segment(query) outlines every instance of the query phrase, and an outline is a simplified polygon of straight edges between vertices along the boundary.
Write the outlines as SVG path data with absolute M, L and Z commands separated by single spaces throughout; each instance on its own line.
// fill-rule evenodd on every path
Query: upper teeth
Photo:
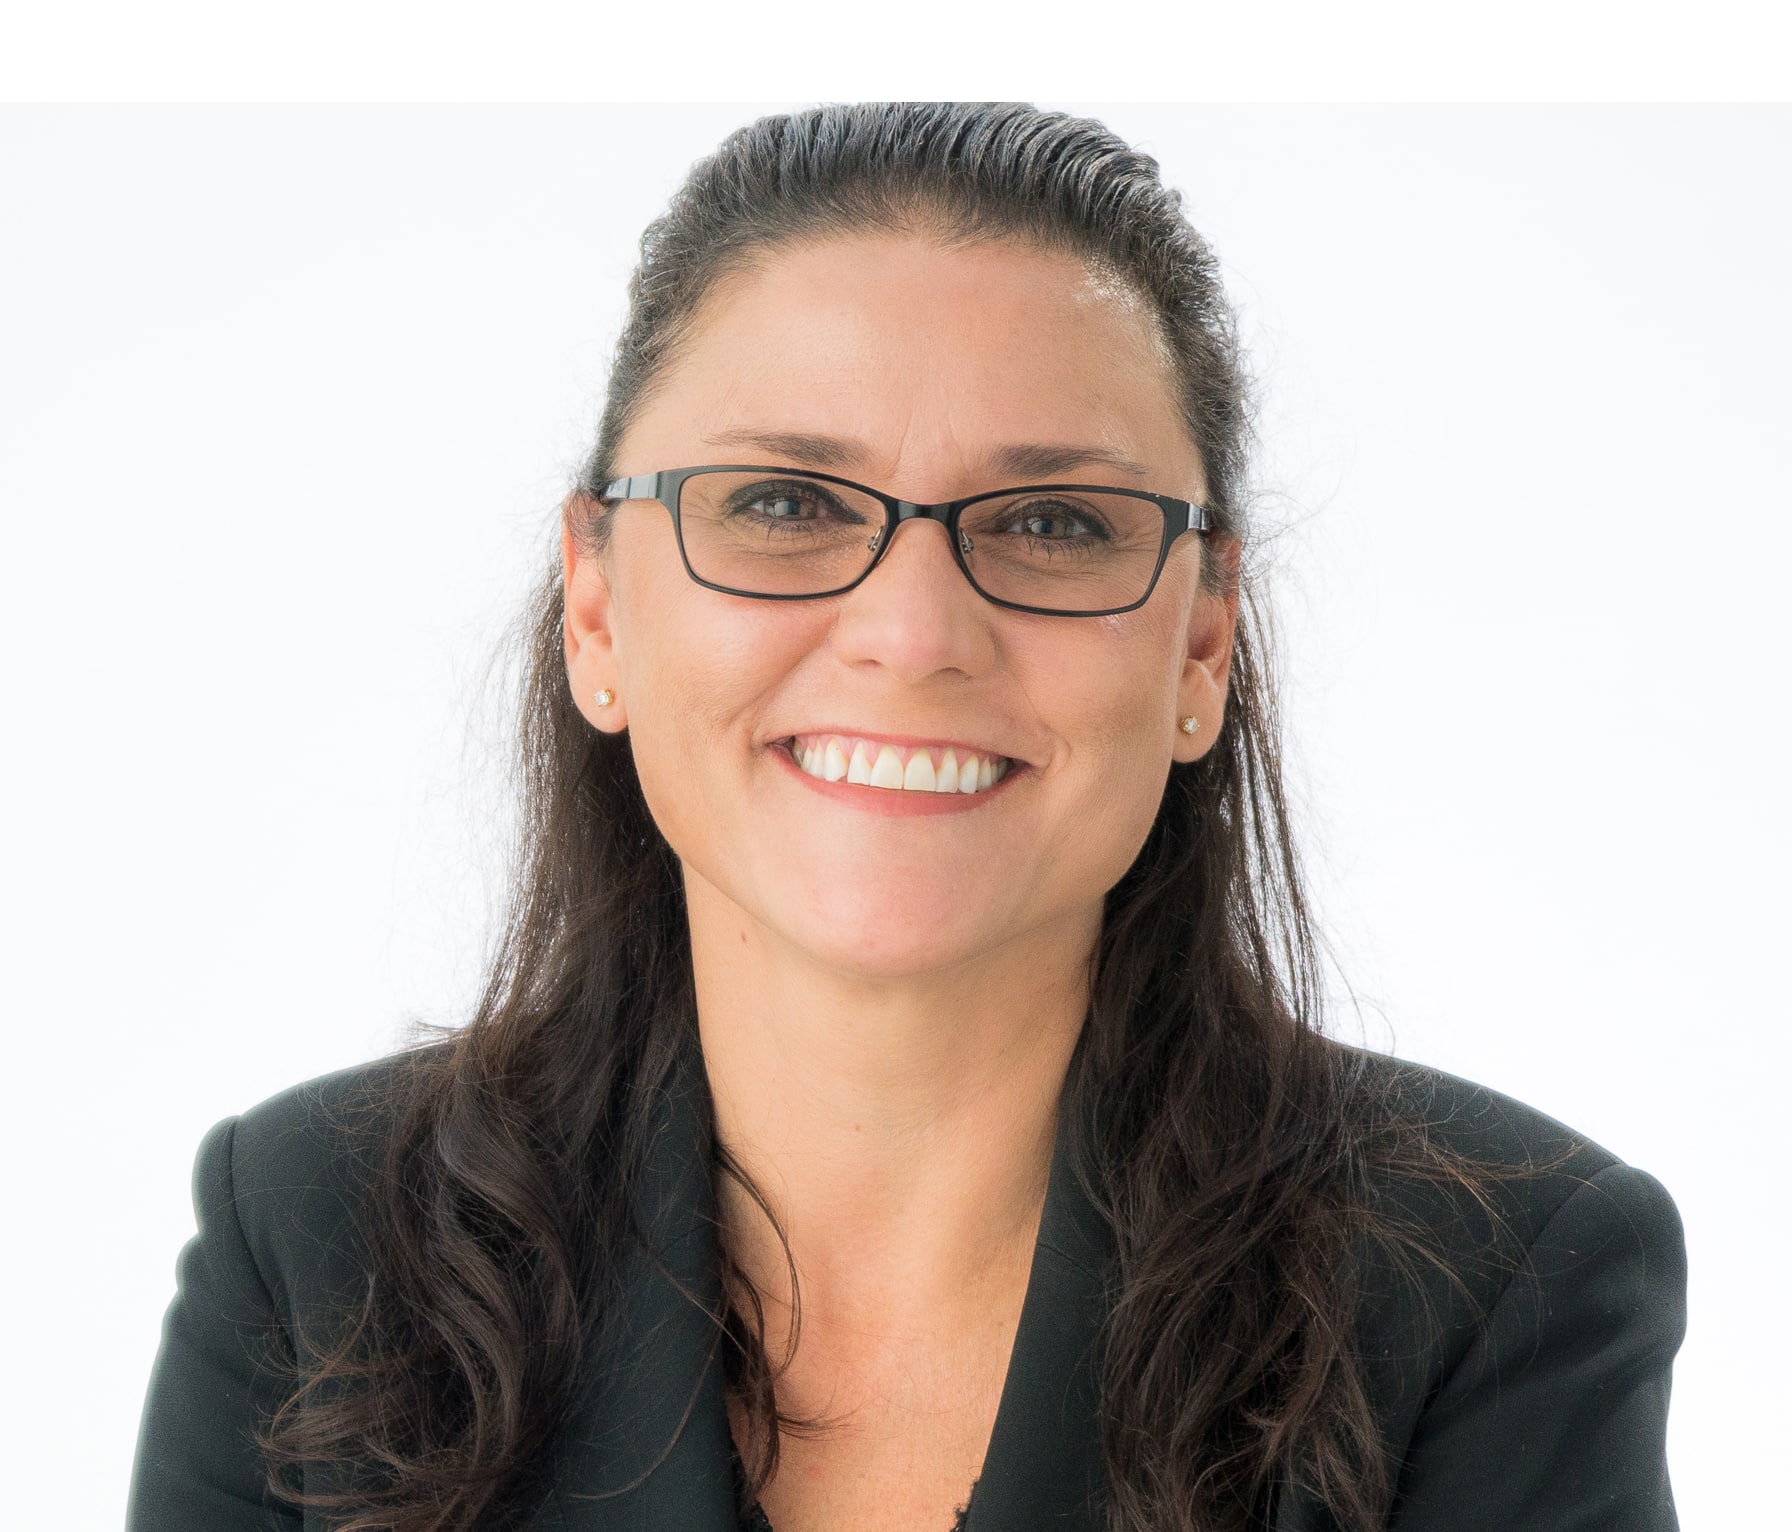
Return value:
M 902 747 L 867 738 L 828 734 L 798 736 L 791 741 L 792 754 L 806 774 L 830 781 L 841 781 L 891 789 L 948 793 L 974 793 L 989 787 L 1004 777 L 1011 763 L 1005 758 L 952 747 Z

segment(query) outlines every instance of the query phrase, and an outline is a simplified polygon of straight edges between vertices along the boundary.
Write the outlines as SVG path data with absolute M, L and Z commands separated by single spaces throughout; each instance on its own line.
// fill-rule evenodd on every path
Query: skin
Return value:
M 846 595 L 805 602 L 761 602 L 705 590 L 686 577 L 667 511 L 643 500 L 616 508 L 612 542 L 599 558 L 564 539 L 568 681 L 594 728 L 629 731 L 647 803 L 684 867 L 702 1043 L 722 1137 L 768 1196 L 789 1239 L 801 1282 L 802 1336 L 778 1391 L 786 1413 L 827 1415 L 837 1426 L 816 1439 L 786 1435 L 778 1475 L 761 1499 L 777 1529 L 948 1527 L 980 1467 L 1012 1346 L 1044 1198 L 1059 1095 L 1084 1018 L 1104 896 L 1137 857 L 1172 766 L 1212 747 L 1223 713 L 1237 605 L 1199 590 L 1202 539 L 1180 537 L 1146 606 L 1111 618 L 1063 618 L 1007 611 L 983 600 L 961 576 L 939 525 L 906 523 L 872 576 Z M 618 447 L 617 474 L 727 461 L 829 470 L 914 501 L 939 501 L 1025 481 L 994 467 L 997 450 L 1019 444 L 1066 445 L 1099 454 L 1046 477 L 1205 498 L 1202 464 L 1179 416 L 1162 347 L 1146 307 L 1074 257 L 1000 241 L 951 250 L 921 236 L 885 235 L 784 248 L 713 289 L 679 354 Z M 815 792 L 776 751 L 777 741 L 816 727 L 988 745 L 1029 765 L 996 796 L 967 813 L 897 818 Z M 717 1187 L 727 1239 L 765 1299 L 774 1362 L 791 1298 L 783 1252 L 762 1213 L 725 1177 Z M 1236 541 L 1208 538 L 1205 556 L 1236 560 Z

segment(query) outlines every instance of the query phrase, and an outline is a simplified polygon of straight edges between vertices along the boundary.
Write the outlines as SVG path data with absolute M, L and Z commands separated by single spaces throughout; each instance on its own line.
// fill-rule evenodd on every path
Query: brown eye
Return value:
M 1080 520 L 1059 509 L 1028 510 L 1021 518 L 1021 527 L 1028 535 L 1051 539 L 1088 534 L 1089 530 Z
M 807 509 L 803 502 L 792 496 L 782 495 L 773 497 L 765 497 L 753 504 L 752 509 L 772 519 L 795 519 L 804 515 Z
M 727 497 L 726 515 L 732 520 L 780 525 L 843 521 L 856 525 L 864 519 L 820 484 L 772 482 L 743 486 Z
M 1019 537 L 1040 542 L 1075 544 L 1093 544 L 1111 541 L 1111 534 L 1105 520 L 1088 506 L 1060 498 L 1037 498 L 1010 503 L 998 516 L 990 518 L 995 524 L 985 529 L 988 533 Z

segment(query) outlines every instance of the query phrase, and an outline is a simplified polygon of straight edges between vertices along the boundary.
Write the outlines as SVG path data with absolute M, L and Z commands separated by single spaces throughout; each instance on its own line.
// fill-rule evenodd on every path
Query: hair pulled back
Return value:
M 821 107 L 744 126 L 701 162 L 644 236 L 597 438 L 564 513 L 582 547 L 601 548 L 608 524 L 596 502 L 619 442 L 718 281 L 789 242 L 892 230 L 953 242 L 1011 239 L 1079 256 L 1132 286 L 1157 316 L 1219 528 L 1246 541 L 1242 573 L 1207 559 L 1204 580 L 1240 582 L 1229 703 L 1217 741 L 1200 760 L 1173 768 L 1144 849 L 1107 899 L 1088 1018 L 1069 1076 L 1078 1173 L 1116 1230 L 1119 1284 L 1099 1366 L 1111 1532 L 1229 1532 L 1259 1525 L 1274 1485 L 1298 1478 L 1348 1528 L 1380 1525 L 1389 1474 L 1351 1343 L 1360 1240 L 1376 1227 L 1367 1192 L 1378 1167 L 1428 1152 L 1398 1135 L 1357 1054 L 1321 1036 L 1317 952 L 1286 819 L 1275 708 L 1244 514 L 1251 431 L 1247 387 L 1216 260 L 1149 158 L 1096 123 L 1017 104 L 878 103 Z M 594 731 L 572 702 L 565 671 L 558 545 L 526 616 L 520 744 L 522 828 L 513 901 L 471 1023 L 393 1071 L 364 1219 L 370 1270 L 364 1301 L 326 1345 L 301 1353 L 292 1395 L 265 1435 L 276 1490 L 357 1531 L 459 1532 L 502 1525 L 527 1501 L 530 1476 L 568 1403 L 580 1352 L 611 1298 L 656 1087 L 696 1016 L 680 869 L 646 807 L 626 737 Z M 751 1468 L 755 1495 L 775 1468 L 778 1416 L 759 1308 L 723 1253 L 734 1294 L 729 1371 L 769 1449 Z M 741 1174 L 712 1142 L 719 1171 Z

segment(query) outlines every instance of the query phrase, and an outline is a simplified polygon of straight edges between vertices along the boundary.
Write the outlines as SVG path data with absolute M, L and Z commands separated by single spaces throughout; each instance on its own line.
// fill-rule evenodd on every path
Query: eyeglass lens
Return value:
M 825 594 L 852 584 L 873 561 L 886 524 L 885 506 L 870 494 L 806 476 L 725 471 L 692 475 L 683 483 L 678 511 L 685 553 L 694 574 L 707 582 L 751 594 L 793 596 Z M 1133 604 L 1144 597 L 1157 564 L 1164 531 L 1163 513 L 1156 502 L 1118 493 L 1036 489 L 978 501 L 964 508 L 959 525 L 961 551 L 977 588 L 997 600 L 1058 611 L 1096 611 Z

